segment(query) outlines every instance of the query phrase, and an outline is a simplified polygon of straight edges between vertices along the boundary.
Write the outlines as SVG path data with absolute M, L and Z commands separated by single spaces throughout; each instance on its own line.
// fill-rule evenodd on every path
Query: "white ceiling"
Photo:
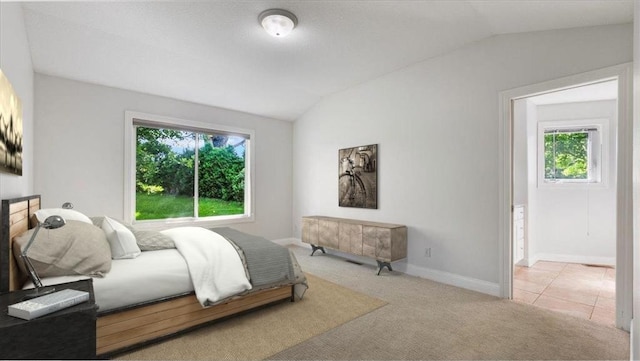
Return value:
M 35 72 L 153 94 L 286 120 L 295 120 L 323 97 L 358 84 L 493 35 L 512 33 L 632 22 L 633 0 L 557 0 L 385 1 L 379 0 L 327 1 L 276 1 L 223 0 L 204 2 L 167 1 L 147 2 L 24 2 L 23 8 Z M 274 38 L 265 33 L 256 20 L 261 11 L 271 8 L 284 8 L 296 14 L 300 23 L 288 37 Z
M 554 91 L 540 95 L 530 97 L 527 99 L 537 105 L 581 102 L 603 100 L 613 100 L 618 98 L 618 80 L 608 80 L 610 81 L 598 82 L 593 84 L 585 85 L 557 91 Z

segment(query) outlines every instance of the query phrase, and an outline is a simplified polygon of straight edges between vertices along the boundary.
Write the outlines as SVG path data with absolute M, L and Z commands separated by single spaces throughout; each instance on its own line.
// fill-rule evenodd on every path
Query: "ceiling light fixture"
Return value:
M 262 12 L 258 18 L 259 22 L 265 30 L 266 32 L 275 37 L 282 37 L 288 35 L 298 23 L 297 17 L 292 13 L 288 11 L 280 9 L 270 9 Z

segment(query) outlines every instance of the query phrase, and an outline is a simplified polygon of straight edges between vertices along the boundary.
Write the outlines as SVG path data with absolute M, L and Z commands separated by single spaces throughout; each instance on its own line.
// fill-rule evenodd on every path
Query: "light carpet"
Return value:
M 269 359 L 278 360 L 594 360 L 629 359 L 629 333 L 591 321 L 467 290 L 396 272 L 384 271 L 376 277 L 374 265 L 357 265 L 331 254 L 317 254 L 309 258 L 310 250 L 302 247 L 291 247 L 303 269 L 327 280 L 386 301 L 387 305 L 272 356 Z
M 284 302 L 223 321 L 189 332 L 161 343 L 151 345 L 135 351 L 117 356 L 116 359 L 129 360 L 262 360 L 385 305 L 385 301 L 340 286 L 307 273 L 309 287 L 302 300 L 298 300 L 294 303 Z

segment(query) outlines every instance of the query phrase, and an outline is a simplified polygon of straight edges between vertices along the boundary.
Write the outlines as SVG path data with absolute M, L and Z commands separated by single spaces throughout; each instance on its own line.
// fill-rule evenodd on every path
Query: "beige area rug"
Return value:
M 158 344 L 151 345 L 133 352 L 116 356 L 115 359 L 130 360 L 261 360 L 381 307 L 387 302 L 359 293 L 306 273 L 309 287 L 302 300 L 298 300 L 294 303 L 284 302 L 204 327 Z

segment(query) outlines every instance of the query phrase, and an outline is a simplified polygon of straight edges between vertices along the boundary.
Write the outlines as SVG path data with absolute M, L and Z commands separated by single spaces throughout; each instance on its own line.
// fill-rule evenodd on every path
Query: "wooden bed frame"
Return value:
M 185 294 L 105 312 L 98 311 L 96 327 L 96 354 L 102 357 L 131 349 L 135 347 L 166 338 L 177 333 L 226 317 L 253 309 L 265 305 L 288 299 L 294 301 L 293 286 L 286 286 L 254 292 L 208 308 L 203 308 L 197 300 L 194 293 Z M 0 293 L 21 289 L 27 278 L 20 270 L 14 258 L 12 247 L 13 238 L 33 227 L 36 221 L 34 214 L 40 207 L 40 195 L 2 200 L 1 219 L 0 262 Z

